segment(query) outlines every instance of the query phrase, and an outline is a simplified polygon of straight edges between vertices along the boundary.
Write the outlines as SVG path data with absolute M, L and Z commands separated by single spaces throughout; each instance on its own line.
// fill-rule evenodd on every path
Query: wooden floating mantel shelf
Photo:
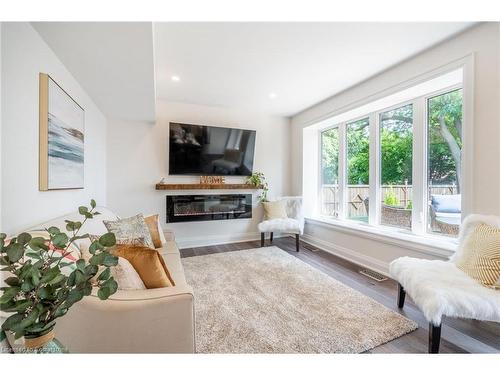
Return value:
M 198 183 L 186 184 L 171 184 L 157 183 L 156 186 L 156 190 L 207 190 L 205 189 L 214 190 L 246 190 L 251 189 L 253 190 L 260 189 L 263 187 L 246 184 L 202 184 Z

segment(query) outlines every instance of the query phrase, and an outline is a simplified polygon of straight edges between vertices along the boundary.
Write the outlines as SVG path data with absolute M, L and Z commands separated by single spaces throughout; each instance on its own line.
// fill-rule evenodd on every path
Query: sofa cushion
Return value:
M 179 254 L 179 250 L 177 245 L 175 241 L 166 241 L 161 248 L 155 249 L 161 254 Z
M 163 230 L 162 232 L 163 238 L 162 243 L 165 243 L 169 241 L 175 241 L 175 235 L 173 231 L 173 230 L 166 228 L 168 229 Z
M 187 283 L 185 277 L 180 255 L 179 253 L 171 253 L 169 254 L 161 254 L 164 260 L 168 267 L 171 277 L 176 285 L 186 285 Z

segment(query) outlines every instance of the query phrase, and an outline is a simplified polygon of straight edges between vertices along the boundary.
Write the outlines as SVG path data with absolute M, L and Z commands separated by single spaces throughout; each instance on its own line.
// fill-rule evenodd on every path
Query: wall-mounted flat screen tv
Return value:
M 256 131 L 240 129 L 178 123 L 169 123 L 169 175 L 224 175 L 247 176 L 252 175 L 256 135 Z

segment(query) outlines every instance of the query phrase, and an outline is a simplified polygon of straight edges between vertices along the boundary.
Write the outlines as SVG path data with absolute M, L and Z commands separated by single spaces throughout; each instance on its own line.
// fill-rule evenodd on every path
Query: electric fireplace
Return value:
M 177 195 L 173 196 L 169 195 L 166 196 L 167 223 L 179 222 L 218 220 L 239 219 L 247 219 L 252 217 L 252 194 L 225 194 L 223 195 Z

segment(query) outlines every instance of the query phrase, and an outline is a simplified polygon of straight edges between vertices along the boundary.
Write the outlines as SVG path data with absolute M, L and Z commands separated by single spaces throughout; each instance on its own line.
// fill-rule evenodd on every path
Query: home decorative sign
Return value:
M 84 188 L 84 109 L 75 101 L 47 74 L 40 73 L 39 78 L 39 190 L 76 189 Z
M 225 177 L 223 176 L 200 176 L 200 184 L 208 184 L 212 185 L 219 184 L 225 184 Z

